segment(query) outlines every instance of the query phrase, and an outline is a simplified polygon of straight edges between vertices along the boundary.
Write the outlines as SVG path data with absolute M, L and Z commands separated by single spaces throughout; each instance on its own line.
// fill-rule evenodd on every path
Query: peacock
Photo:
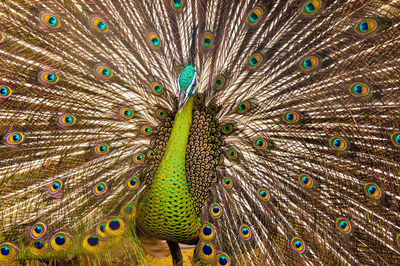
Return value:
M 400 261 L 400 0 L 165 0 L 143 1 L 118 0 L 5 0 L 0 3 L 0 197 L 0 265 L 156 265 L 161 262 L 152 258 L 166 258 L 174 265 L 344 265 L 396 265 Z M 189 250 L 189 260 L 182 256 Z

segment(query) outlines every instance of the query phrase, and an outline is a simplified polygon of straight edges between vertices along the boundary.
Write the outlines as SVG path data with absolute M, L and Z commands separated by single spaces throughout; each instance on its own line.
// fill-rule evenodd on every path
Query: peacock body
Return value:
M 400 162 L 400 1 L 369 0 L 209 1 L 45 0 L 15 0 L 0 2 L 0 134 L 4 140 L 0 147 L 0 264 L 104 264 L 141 265 L 149 263 L 147 253 L 159 258 L 171 254 L 174 265 L 182 265 L 181 247 L 195 247 L 191 262 L 196 265 L 365 264 L 400 264 Z

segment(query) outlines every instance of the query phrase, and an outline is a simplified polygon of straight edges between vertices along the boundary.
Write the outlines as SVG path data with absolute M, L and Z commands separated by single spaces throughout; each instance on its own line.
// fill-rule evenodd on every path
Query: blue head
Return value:
M 178 95 L 179 101 L 178 108 L 179 112 L 186 103 L 190 97 L 193 97 L 199 85 L 199 77 L 195 69 L 192 65 L 187 65 L 182 71 L 177 80 L 178 91 Z

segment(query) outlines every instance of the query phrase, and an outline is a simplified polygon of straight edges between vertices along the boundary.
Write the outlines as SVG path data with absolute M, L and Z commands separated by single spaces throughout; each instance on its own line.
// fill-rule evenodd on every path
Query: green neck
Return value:
M 179 156 L 181 160 L 185 161 L 186 150 L 190 129 L 192 122 L 192 117 L 193 103 L 194 99 L 192 96 L 183 107 L 181 111 L 176 114 L 173 126 L 163 159 L 161 161 L 160 166 L 158 171 L 160 171 L 162 167 L 165 167 L 169 160 L 164 159 L 170 156 Z M 179 178 L 183 180 L 183 176 Z M 179 179 L 175 181 L 180 181 Z M 157 174 L 156 179 L 157 181 Z
M 143 230 L 152 236 L 157 238 L 186 243 L 198 237 L 198 231 L 201 226 L 200 222 L 195 211 L 192 199 L 189 193 L 186 177 L 185 160 L 187 146 L 190 129 L 192 123 L 193 97 L 191 97 L 183 107 L 181 111 L 176 114 L 173 126 L 164 155 L 150 187 L 139 206 L 139 215 L 138 219 L 139 225 Z

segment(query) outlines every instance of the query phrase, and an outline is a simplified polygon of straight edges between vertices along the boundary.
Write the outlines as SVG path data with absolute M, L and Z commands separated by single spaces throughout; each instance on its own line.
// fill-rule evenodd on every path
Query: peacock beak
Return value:
M 189 98 L 189 96 L 184 90 L 180 90 L 178 97 L 178 112 L 180 112 L 182 108 L 186 103 Z

